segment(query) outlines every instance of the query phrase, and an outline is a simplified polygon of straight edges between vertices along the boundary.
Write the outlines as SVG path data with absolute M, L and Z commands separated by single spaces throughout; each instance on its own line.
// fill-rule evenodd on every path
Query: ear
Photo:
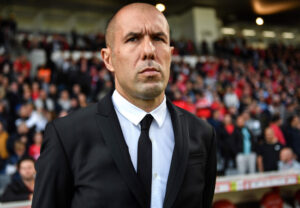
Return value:
M 171 55 L 173 55 L 174 47 L 172 45 L 170 48 Z
M 114 72 L 114 69 L 112 65 L 111 56 L 111 52 L 112 54 L 111 48 L 107 47 L 108 48 L 102 48 L 101 51 L 101 55 L 102 59 L 104 62 L 106 67 L 109 71 Z

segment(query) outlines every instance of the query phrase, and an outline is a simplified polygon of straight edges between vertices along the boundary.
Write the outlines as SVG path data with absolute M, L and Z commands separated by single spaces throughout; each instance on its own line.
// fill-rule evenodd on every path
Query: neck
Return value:
M 23 179 L 24 184 L 28 187 L 32 189 L 33 189 L 34 185 L 34 179 L 27 179 L 25 180 Z
M 269 144 L 275 144 L 277 141 L 276 137 L 275 139 L 274 137 L 273 139 L 266 142 Z
M 142 99 L 134 97 L 131 96 L 125 93 L 124 93 L 120 90 L 116 89 L 121 96 L 122 96 L 131 103 L 141 109 L 148 113 L 155 109 L 156 108 L 163 102 L 164 98 L 164 92 L 163 92 L 158 96 L 152 99 Z

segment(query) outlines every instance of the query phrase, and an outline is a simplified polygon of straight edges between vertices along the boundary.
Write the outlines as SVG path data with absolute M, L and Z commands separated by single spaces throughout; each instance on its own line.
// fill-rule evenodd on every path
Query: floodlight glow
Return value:
M 248 29 L 244 29 L 242 32 L 244 36 L 248 36 L 252 37 L 256 35 L 256 32 L 254 30 Z
M 165 5 L 161 3 L 157 3 L 159 4 L 156 4 L 156 8 L 161 12 L 164 12 L 165 10 Z
M 276 36 L 275 32 L 271 31 L 263 31 L 263 36 L 267 38 L 274 38 Z
M 221 30 L 222 34 L 229 35 L 235 35 L 236 31 L 235 33 L 235 29 L 231 28 L 222 28 Z
M 294 39 L 295 37 L 293 33 L 289 32 L 284 32 L 283 34 L 282 32 L 282 37 L 286 39 Z
M 256 18 L 256 24 L 261 26 L 262 25 L 264 24 L 264 20 L 260 17 Z

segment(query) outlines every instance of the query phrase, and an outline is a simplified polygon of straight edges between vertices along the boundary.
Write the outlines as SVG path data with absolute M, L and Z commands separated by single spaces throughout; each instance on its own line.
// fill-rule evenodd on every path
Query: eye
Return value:
M 138 40 L 138 37 L 131 37 L 127 39 L 126 42 L 134 42 Z
M 154 36 L 153 39 L 155 41 L 160 41 L 165 42 L 165 39 L 160 36 Z

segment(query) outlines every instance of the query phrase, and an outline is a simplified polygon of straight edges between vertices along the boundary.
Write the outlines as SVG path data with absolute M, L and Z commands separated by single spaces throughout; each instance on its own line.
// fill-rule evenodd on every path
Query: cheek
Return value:
M 158 51 L 159 51 L 158 53 L 158 57 L 162 59 L 161 61 L 163 61 L 164 65 L 170 65 L 172 55 L 171 57 L 171 51 L 169 47 L 161 47 L 163 48 L 159 48 Z

